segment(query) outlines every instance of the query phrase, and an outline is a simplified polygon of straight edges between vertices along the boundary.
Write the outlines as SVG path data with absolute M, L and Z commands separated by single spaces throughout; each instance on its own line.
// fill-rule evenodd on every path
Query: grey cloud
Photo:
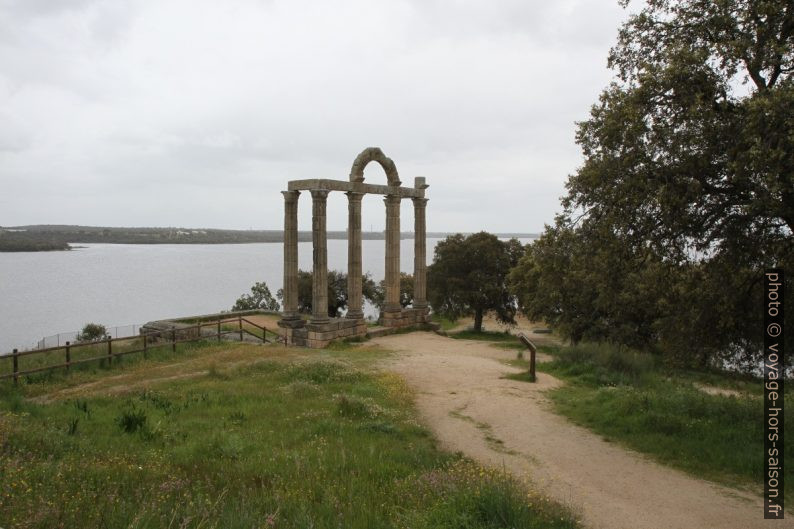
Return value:
M 0 179 L 5 184 L 1 225 L 41 222 L 279 228 L 282 190 L 290 178 L 346 178 L 352 160 L 362 148 L 376 144 L 395 160 L 406 182 L 421 174 L 430 181 L 430 230 L 536 231 L 552 219 L 565 178 L 581 163 L 574 139 L 574 121 L 583 119 L 610 77 L 604 62 L 623 14 L 611 1 L 428 1 L 351 2 L 231 0 L 227 2 L 177 0 L 125 3 L 84 1 L 76 2 L 4 2 L 8 15 L 0 24 L 0 104 L 9 119 L 0 119 Z M 365 224 L 382 225 L 382 212 L 374 203 L 364 205 Z M 328 225 L 343 229 L 344 201 L 336 200 L 328 209 L 343 218 Z M 164 197 L 153 190 L 172 193 L 172 208 L 163 208 Z M 120 204 L 117 208 L 91 207 L 91 201 Z M 384 178 L 377 167 L 366 172 L 373 181 Z M 302 200 L 301 214 L 306 216 L 308 200 Z

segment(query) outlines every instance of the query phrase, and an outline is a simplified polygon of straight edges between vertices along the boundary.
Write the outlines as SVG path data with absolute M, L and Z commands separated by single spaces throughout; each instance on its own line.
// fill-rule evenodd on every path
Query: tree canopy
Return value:
M 746 252 L 759 243 L 791 247 L 790 235 L 794 224 L 794 86 L 791 75 L 794 58 L 794 8 L 790 1 L 689 0 L 685 1 L 653 0 L 639 14 L 632 16 L 620 31 L 617 45 L 610 52 L 609 63 L 618 73 L 617 79 L 603 92 L 589 119 L 580 124 L 577 138 L 586 160 L 582 168 L 569 179 L 566 213 L 582 212 L 590 219 L 609 223 L 632 242 L 649 241 L 658 252 L 680 259 L 697 257 L 727 248 Z
M 573 339 L 605 339 L 635 346 L 659 348 L 687 362 L 705 363 L 718 354 L 751 364 L 761 351 L 761 299 L 764 267 L 794 265 L 794 79 L 794 3 L 782 0 L 651 0 L 622 26 L 608 62 L 617 75 L 592 108 L 589 119 L 579 124 L 577 137 L 586 161 L 568 181 L 561 214 L 529 251 L 511 277 L 527 315 L 548 320 Z
M 347 273 L 331 270 L 328 274 L 328 317 L 337 317 L 348 307 L 347 280 Z M 312 314 L 312 272 L 299 270 L 298 275 L 298 313 Z M 364 299 L 374 303 L 378 299 L 377 288 L 369 273 L 362 276 L 362 291 Z M 277 292 L 278 299 L 283 301 L 283 288 Z
M 76 337 L 78 342 L 93 342 L 103 340 L 107 337 L 107 330 L 105 326 L 101 324 L 91 323 L 86 323 Z
M 467 236 L 459 234 L 448 237 L 436 245 L 433 263 L 428 268 L 428 300 L 434 312 L 454 320 L 462 316 L 474 315 L 474 330 L 481 331 L 483 315 L 492 310 L 500 322 L 513 323 L 517 308 L 515 297 L 507 290 L 507 275 L 525 250 L 517 239 L 502 241 L 492 234 L 481 232 Z
M 412 274 L 400 272 L 400 304 L 404 309 L 413 303 L 414 291 L 414 279 Z M 367 299 L 379 308 L 382 309 L 385 303 L 385 293 L 386 285 L 384 279 L 379 282 L 371 292 L 371 296 Z
M 251 294 L 244 294 L 239 297 L 232 308 L 233 311 L 257 310 L 256 309 L 271 311 L 278 311 L 280 307 L 278 302 L 273 297 L 268 287 L 265 282 L 257 282 L 251 288 Z

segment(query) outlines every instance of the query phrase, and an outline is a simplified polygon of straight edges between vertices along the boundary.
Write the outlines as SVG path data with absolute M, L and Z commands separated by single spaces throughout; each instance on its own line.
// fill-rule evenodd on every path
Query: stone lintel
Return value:
M 370 194 L 391 195 L 395 195 L 401 198 L 424 198 L 425 192 L 424 188 L 413 188 L 396 186 L 378 185 L 356 182 L 325 179 L 309 179 L 305 180 L 295 180 L 288 182 L 288 191 L 313 190 L 320 190 L 350 192 Z

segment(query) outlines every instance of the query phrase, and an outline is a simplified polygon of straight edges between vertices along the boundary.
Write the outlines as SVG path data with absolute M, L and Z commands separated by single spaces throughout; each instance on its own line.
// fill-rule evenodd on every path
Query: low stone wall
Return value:
M 216 321 L 219 319 L 230 319 L 240 316 L 244 317 L 254 315 L 269 315 L 280 316 L 282 313 L 275 311 L 269 311 L 258 309 L 251 309 L 253 310 L 237 311 L 233 311 L 207 314 L 166 319 L 161 321 L 167 322 L 188 323 L 197 321 L 208 322 Z
M 226 312 L 183 317 L 146 322 L 140 329 L 140 335 L 148 335 L 150 343 L 160 341 L 170 341 L 174 338 L 171 333 L 175 332 L 177 340 L 193 339 L 199 337 L 199 330 L 196 322 L 201 321 L 205 325 L 201 330 L 201 336 L 217 336 L 217 328 L 211 325 L 213 321 L 222 320 L 261 314 L 268 315 L 279 315 L 281 313 L 261 310 L 246 310 L 248 311 Z
M 361 337 L 371 337 L 377 335 L 390 334 L 402 329 L 414 328 L 418 330 L 436 330 L 438 325 L 430 323 L 429 312 L 427 308 L 417 309 L 410 308 L 381 314 L 381 328 L 376 331 L 371 331 L 364 319 L 332 318 L 326 323 L 314 323 L 300 319 L 288 320 L 282 320 L 277 324 L 284 330 L 287 344 L 312 348 L 325 348 L 332 340 Z
M 380 322 L 385 327 L 392 327 L 399 328 L 411 326 L 429 321 L 429 312 L 427 308 L 420 309 L 408 308 L 400 311 L 388 312 L 382 312 Z
M 438 333 L 440 330 L 440 326 L 438 323 L 430 322 L 426 322 L 422 323 L 418 323 L 405 327 L 379 327 L 372 329 L 373 328 L 368 329 L 366 336 L 368 338 L 373 338 L 395 334 L 399 332 L 426 331 Z
M 332 318 L 326 323 L 313 323 L 300 320 L 281 320 L 278 325 L 284 329 L 288 345 L 303 346 L 313 348 L 324 348 L 332 341 L 338 339 L 361 337 L 365 336 L 367 331 L 367 322 L 363 319 Z
M 140 327 L 140 335 L 146 335 L 150 343 L 161 341 L 171 341 L 174 337 L 178 340 L 183 340 L 194 339 L 198 337 L 198 328 L 191 324 L 180 323 L 166 320 L 156 321 L 148 322 Z

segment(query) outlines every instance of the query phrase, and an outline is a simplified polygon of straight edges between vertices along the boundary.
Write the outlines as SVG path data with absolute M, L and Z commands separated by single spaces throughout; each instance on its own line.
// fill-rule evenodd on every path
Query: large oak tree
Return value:
M 474 330 L 481 331 L 484 313 L 492 310 L 500 322 L 513 323 L 517 308 L 515 297 L 507 290 L 507 276 L 511 268 L 516 265 L 524 250 L 518 240 L 501 241 L 495 235 L 483 232 L 466 236 L 459 234 L 448 237 L 436 245 L 433 263 L 428 268 L 428 300 L 434 312 L 454 320 L 462 316 L 474 315 Z
M 617 77 L 603 92 L 587 121 L 579 124 L 577 139 L 586 161 L 569 179 L 562 212 L 512 276 L 528 313 L 554 322 L 574 339 L 593 337 L 649 347 L 658 347 L 705 362 L 718 353 L 750 362 L 760 353 L 762 269 L 775 265 L 794 269 L 794 84 L 794 2 L 781 0 L 651 0 L 624 24 L 608 60 Z

